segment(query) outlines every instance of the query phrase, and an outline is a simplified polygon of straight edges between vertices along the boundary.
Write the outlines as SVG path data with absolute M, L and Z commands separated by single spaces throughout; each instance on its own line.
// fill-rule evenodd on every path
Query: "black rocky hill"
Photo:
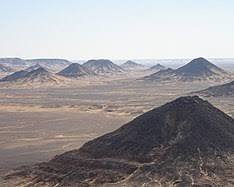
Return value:
M 18 71 L 0 79 L 0 82 L 16 82 L 31 83 L 36 81 L 37 82 L 55 81 L 55 82 L 57 81 L 55 76 L 47 70 L 41 66 L 36 69 L 31 69 L 33 70 L 28 71 L 29 69 Z
M 218 186 L 233 186 L 234 152 L 234 120 L 230 117 L 209 103 L 196 96 L 188 96 L 179 98 L 158 108 L 152 110 L 140 116 L 118 129 L 112 132 L 88 142 L 79 149 L 68 152 L 57 156 L 49 162 L 36 165 L 32 167 L 28 167 L 18 170 L 12 174 L 7 176 L 7 180 L 14 176 L 27 178 L 27 184 L 30 180 L 32 185 L 45 184 L 61 186 L 101 186 L 105 185 L 110 186 L 141 186 L 145 185 L 150 186 L 213 186 L 214 184 Z
M 149 76 L 148 76 L 143 79 L 154 80 L 173 80 L 188 81 L 207 80 L 221 80 L 230 78 L 230 74 L 224 71 L 224 70 L 213 64 L 207 60 L 201 57 L 199 58 L 193 59 L 192 61 L 181 67 L 174 70 L 169 72 L 164 70 L 159 72 L 154 73 Z
M 200 57 L 200 58 L 193 59 L 192 61 L 185 65 L 177 69 L 176 68 L 176 73 L 179 74 L 186 76 L 211 76 L 217 74 L 226 74 L 226 72 L 224 70 L 213 64 L 204 58 Z
M 84 76 L 95 75 L 97 74 L 87 68 L 77 63 L 73 63 L 69 65 L 69 66 L 62 70 L 58 73 L 57 74 L 62 76 L 69 77 L 79 77 Z
M 169 146 L 171 153 L 181 154 L 181 156 L 187 156 L 197 152 L 197 147 L 204 152 L 209 152 L 209 149 L 214 149 L 226 151 L 230 150 L 234 150 L 234 120 L 217 109 L 207 102 L 195 96 L 193 97 L 183 97 L 146 113 L 115 131 L 85 144 L 78 152 L 84 153 L 88 156 L 96 158 L 106 158 L 104 157 L 119 158 L 140 161 L 140 162 L 151 161 L 154 159 L 154 147 Z
M 99 59 L 97 60 L 90 60 L 84 63 L 83 66 L 88 69 L 98 74 L 115 73 L 120 73 L 124 71 L 121 67 L 113 63 L 112 61 L 104 59 Z

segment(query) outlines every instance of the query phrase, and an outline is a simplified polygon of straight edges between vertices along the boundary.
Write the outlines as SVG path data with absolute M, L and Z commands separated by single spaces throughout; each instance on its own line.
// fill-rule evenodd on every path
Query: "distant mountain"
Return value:
M 126 70 L 135 70 L 144 69 L 145 67 L 141 64 L 139 64 L 133 61 L 129 60 L 127 61 L 120 66 L 122 68 Z
M 6 65 L 10 67 L 17 67 L 24 68 L 38 64 L 44 67 L 54 70 L 60 70 L 66 66 L 70 65 L 71 63 L 70 61 L 63 59 L 28 59 L 12 58 L 0 58 L 0 64 Z
M 179 98 L 158 108 L 152 110 L 140 116 L 118 129 L 114 131 L 86 143 L 78 150 L 73 150 L 57 156 L 51 161 L 35 165 L 31 167 L 24 167 L 7 176 L 6 179 L 10 179 L 16 177 L 21 177 L 26 180 L 20 184 L 29 184 L 33 186 L 39 185 L 56 186 L 129 186 L 131 187 L 136 186 L 194 186 L 233 186 L 234 168 L 234 120 L 224 113 L 207 102 L 196 96 L 191 96 Z
M 15 71 L 14 70 L 14 69 L 5 65 L 0 64 L 0 72 L 6 73 L 11 72 Z
M 194 93 L 202 95 L 207 96 L 211 96 L 215 97 L 222 96 L 234 96 L 234 81 L 232 81 L 232 82 L 216 86 L 213 86 L 201 91 L 196 92 Z
M 31 65 L 35 65 L 38 64 L 44 67 L 51 69 L 59 70 L 71 64 L 71 62 L 67 60 L 63 59 L 30 59 L 26 60 L 26 64 L 27 63 Z
M 96 73 L 97 74 L 116 73 L 120 73 L 125 71 L 119 66 L 115 64 L 109 60 L 101 59 L 98 60 L 90 60 L 84 63 L 83 66 L 84 67 Z
M 18 71 L 1 79 L 0 78 L 0 82 L 20 83 L 28 84 L 37 83 L 58 83 L 60 80 L 57 76 L 49 72 L 45 69 L 42 67 L 40 67 L 31 71 L 28 71 L 24 70 Z
M 215 75 L 220 75 L 227 74 L 224 70 L 218 67 L 207 60 L 203 58 L 198 58 L 193 60 L 187 64 L 177 69 L 176 72 L 178 74 L 180 74 L 184 76 L 197 77 L 207 77 Z
M 18 58 L 0 58 L 0 64 L 3 64 L 8 66 L 9 67 L 16 67 L 20 66 L 21 67 L 26 65 L 26 64 L 25 60 Z
M 74 78 L 85 76 L 95 75 L 97 74 L 87 68 L 77 63 L 73 63 L 69 65 L 69 66 L 62 70 L 58 73 L 57 74 L 62 76 L 69 77 L 76 77 Z
M 148 69 L 148 70 L 156 72 L 161 70 L 165 70 L 166 68 L 166 67 L 160 64 L 157 64 L 153 66 Z
M 208 80 L 221 80 L 225 79 L 230 78 L 230 75 L 222 69 L 213 64 L 207 60 L 203 58 L 197 58 L 185 65 L 168 73 L 168 71 L 165 71 L 165 75 L 162 74 L 163 70 L 162 72 L 155 73 L 145 78 L 151 80 L 155 79 L 166 80 L 174 80 L 189 81 Z

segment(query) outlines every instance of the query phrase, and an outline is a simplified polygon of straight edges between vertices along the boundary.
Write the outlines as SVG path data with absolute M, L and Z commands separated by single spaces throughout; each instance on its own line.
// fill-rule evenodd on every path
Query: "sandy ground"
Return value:
M 103 134 L 117 128 L 131 119 L 128 117 L 112 115 L 107 115 L 100 112 L 90 114 L 79 112 L 80 113 L 74 112 L 0 112 L 0 117 L 1 121 L 0 128 L 0 173 L 4 173 L 10 169 L 24 165 L 31 164 L 36 162 L 45 161 L 50 159 L 57 154 L 60 154 L 66 151 L 79 148 L 84 143 L 87 141 Z

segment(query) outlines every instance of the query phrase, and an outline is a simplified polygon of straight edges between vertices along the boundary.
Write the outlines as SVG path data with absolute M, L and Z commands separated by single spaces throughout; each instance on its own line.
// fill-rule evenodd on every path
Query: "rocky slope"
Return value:
M 216 86 L 213 86 L 201 91 L 197 92 L 194 93 L 199 94 L 200 94 L 204 96 L 211 96 L 215 97 L 222 96 L 234 96 L 234 81 L 232 81 L 232 82 Z
M 196 96 L 191 96 L 179 98 L 158 108 L 152 110 L 138 117 L 115 131 L 112 132 L 86 143 L 78 150 L 74 150 L 57 156 L 48 162 L 21 168 L 6 176 L 6 180 L 12 180 L 17 177 L 21 180 L 21 185 L 30 186 L 93 186 L 189 186 L 197 187 L 208 186 L 233 186 L 234 184 L 234 120 L 224 113 L 207 102 Z
M 14 69 L 5 65 L 0 64 L 0 73 L 7 73 L 15 71 L 14 70 Z

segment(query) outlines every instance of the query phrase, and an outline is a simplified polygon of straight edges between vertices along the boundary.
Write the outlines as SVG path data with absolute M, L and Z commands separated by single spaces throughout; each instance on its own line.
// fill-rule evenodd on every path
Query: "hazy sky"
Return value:
M 24 58 L 53 57 L 72 59 L 106 58 L 115 59 L 158 58 L 191 58 L 200 56 L 209 57 L 234 57 L 234 0 L 0 0 L 0 57 L 11 57 L 16 56 Z

